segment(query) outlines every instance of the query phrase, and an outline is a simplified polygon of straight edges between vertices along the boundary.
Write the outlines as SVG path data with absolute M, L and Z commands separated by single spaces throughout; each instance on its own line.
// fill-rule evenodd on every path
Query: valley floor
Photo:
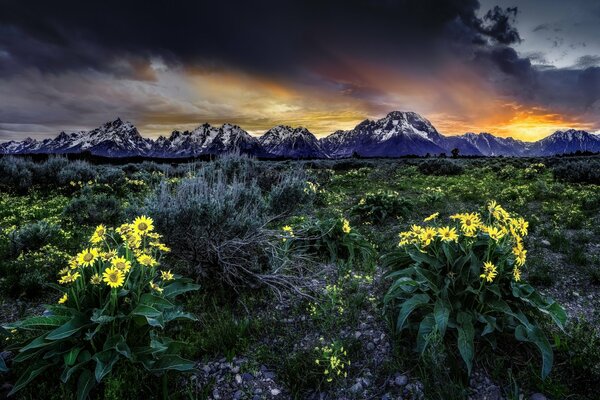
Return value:
M 262 198 L 273 201 L 280 171 L 294 171 L 310 183 L 303 204 L 273 212 L 267 226 L 279 258 L 303 273 L 301 282 L 280 290 L 253 283 L 230 288 L 193 276 L 202 287 L 198 293 L 185 296 L 184 307 L 199 320 L 181 322 L 166 330 L 173 337 L 187 343 L 182 354 L 197 363 L 195 372 L 187 374 L 168 373 L 169 398 L 230 399 L 538 399 L 594 399 L 593 385 L 600 377 L 600 185 L 576 178 L 555 173 L 567 161 L 600 166 L 600 160 L 594 157 L 570 160 L 550 158 L 531 159 L 282 161 L 278 162 L 239 161 L 251 166 L 238 175 L 248 174 L 263 191 Z M 414 334 L 394 332 L 395 321 L 382 302 L 392 282 L 379 257 L 398 249 L 399 234 L 436 212 L 443 219 L 460 212 L 481 212 L 492 199 L 529 222 L 529 232 L 524 244 L 528 251 L 522 279 L 564 307 L 569 318 L 564 333 L 547 321 L 544 326 L 554 350 L 554 366 L 548 379 L 540 379 L 541 357 L 523 343 L 501 336 L 495 349 L 478 343 L 472 375 L 468 377 L 456 349 L 439 342 L 422 354 L 415 353 Z M 71 255 L 79 252 L 98 222 L 114 227 L 141 211 L 152 210 L 156 187 L 168 180 L 172 185 L 199 174 L 205 167 L 154 167 L 150 163 L 112 168 L 115 176 L 63 179 L 52 185 L 45 183 L 19 188 L 17 181 L 5 183 L 0 198 L 0 323 L 6 323 L 44 312 L 44 304 L 55 303 L 59 296 L 46 285 Z M 92 396 L 105 399 L 164 398 L 160 381 L 142 370 L 119 363 Z M 20 398 L 75 399 L 73 387 L 49 373 L 19 393 Z M 344 221 L 353 236 L 351 245 L 339 243 L 342 239 L 314 243 L 315 233 L 327 238 L 333 228 L 323 228 L 327 221 Z M 177 253 L 178 243 L 169 243 L 169 232 L 162 232 L 173 251 L 163 262 L 171 269 L 190 275 L 198 272 Z M 0 376 L 0 397 L 16 383 L 16 371 Z M 275 204 L 293 203 L 303 192 L 286 195 L 283 188 Z M 323 370 L 322 363 L 329 362 L 332 350 L 344 366 Z M 213 226 L 229 226 L 233 215 Z M 47 226 L 24 229 L 42 220 Z M 9 361 L 16 355 L 5 351 L 1 355 Z M 38 230 L 51 232 L 39 239 Z

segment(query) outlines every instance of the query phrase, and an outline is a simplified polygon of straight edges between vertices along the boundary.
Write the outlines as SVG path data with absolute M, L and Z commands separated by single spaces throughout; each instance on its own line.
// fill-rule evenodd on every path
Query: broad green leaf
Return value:
M 80 347 L 76 347 L 72 349 L 68 352 L 68 353 L 64 355 L 64 361 L 65 365 L 70 366 L 74 365 L 80 352 L 83 349 Z
M 435 304 L 434 309 L 434 317 L 437 328 L 443 338 L 447 327 L 450 310 L 449 304 L 442 300 L 443 299 L 438 299 Z
M 77 400 L 86 400 L 88 397 L 92 389 L 95 385 L 94 376 L 89 370 L 85 369 L 80 375 L 78 380 L 77 395 Z
M 14 329 L 37 330 L 46 330 L 61 326 L 72 318 L 68 316 L 58 316 L 54 315 L 45 317 L 43 316 L 27 318 L 27 319 L 10 324 L 5 327 L 8 329 Z
M 46 335 L 43 335 L 36 338 L 18 351 L 22 352 L 26 352 L 33 349 L 37 349 L 48 345 L 54 343 L 50 341 L 46 341 L 45 336 Z
M 429 339 L 431 332 L 435 330 L 436 323 L 434 318 L 433 313 L 430 313 L 425 316 L 419 325 L 417 337 L 417 349 L 416 347 L 417 352 L 422 353 L 426 349 Z
M 60 340 L 68 337 L 72 335 L 80 330 L 86 326 L 90 322 L 85 317 L 75 316 L 69 321 L 63 325 L 48 333 L 49 334 L 45 337 L 49 340 Z
M 0 354 L 0 372 L 7 372 L 8 370 L 8 368 L 4 359 Z
M 474 330 L 472 318 L 470 315 L 464 312 L 459 312 L 457 317 L 458 327 L 458 341 L 457 339 L 458 348 L 462 358 L 467 365 L 469 377 L 472 369 L 472 363 L 474 356 Z
M 541 376 L 543 380 L 548 376 L 551 371 L 553 363 L 553 353 L 552 348 L 548 340 L 542 331 L 537 327 L 533 326 L 529 328 L 523 325 L 519 325 L 515 330 L 515 338 L 520 341 L 533 343 L 540 351 L 542 358 L 542 365 Z
M 415 294 L 409 299 L 402 303 L 397 320 L 396 328 L 397 332 L 403 331 L 405 323 L 407 319 L 414 310 L 418 307 L 429 302 L 430 298 L 427 294 Z
M 153 364 L 152 369 L 153 372 L 158 372 L 168 370 L 174 370 L 182 372 L 194 370 L 195 363 L 192 361 L 184 359 L 177 355 L 169 354 L 161 357 Z
M 88 359 L 78 360 L 81 361 L 71 367 L 65 367 L 61 375 L 61 381 L 65 383 L 69 380 L 74 373 L 87 363 L 90 359 L 91 358 L 86 358 Z M 88 354 L 89 356 L 89 351 Z
M 162 314 L 162 312 L 153 307 L 147 305 L 139 304 L 130 314 L 135 315 L 147 317 L 156 317 Z
M 8 395 L 9 396 L 13 395 L 27 385 L 32 380 L 43 372 L 53 364 L 45 362 L 43 363 L 36 363 L 32 365 L 21 375 Z
M 170 309 L 172 310 L 168 310 L 164 311 L 164 322 L 167 323 L 171 321 L 177 320 L 181 320 L 185 319 L 187 320 L 196 321 L 197 317 L 190 313 L 181 311 L 182 310 L 174 309 Z
M 97 353 L 91 358 L 96 361 L 95 376 L 97 382 L 100 383 L 104 376 L 110 373 L 114 365 L 119 359 L 119 355 L 116 351 L 111 349 Z
M 200 289 L 199 285 L 183 281 L 184 280 L 176 280 L 163 288 L 163 295 L 167 298 L 172 298 L 179 295 L 190 291 L 194 291 Z
M 167 299 L 153 294 L 147 293 L 146 293 L 141 296 L 140 300 L 140 304 L 146 305 L 154 307 L 160 306 L 167 307 L 171 307 L 175 305 Z

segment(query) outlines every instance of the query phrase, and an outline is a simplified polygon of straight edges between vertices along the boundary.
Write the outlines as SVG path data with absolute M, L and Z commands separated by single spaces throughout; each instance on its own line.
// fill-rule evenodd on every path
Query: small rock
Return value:
M 546 239 L 542 239 L 541 241 L 540 239 L 540 243 L 544 246 L 549 247 L 551 243 L 547 240 Z
M 394 384 L 397 386 L 402 387 L 408 384 L 408 377 L 405 375 L 397 375 L 394 380 Z
M 361 382 L 357 382 L 350 388 L 350 392 L 355 393 L 359 393 L 363 391 L 363 388 Z
M 281 390 L 276 388 L 272 389 L 271 390 L 271 395 L 274 396 L 278 396 L 281 392 Z
M 354 336 L 357 340 L 358 339 L 362 336 L 362 332 L 358 331 L 357 330 L 354 334 Z
M 530 400 L 547 400 L 546 396 L 540 393 L 535 393 L 531 395 Z
M 275 378 L 275 373 L 270 371 L 266 371 L 262 373 L 265 379 L 272 380 Z
M 235 380 L 238 385 L 242 383 L 242 377 L 238 374 L 235 375 Z
M 366 347 L 367 347 L 368 352 L 369 351 L 373 351 L 375 348 L 375 344 L 371 342 L 369 342 Z
M 250 381 L 254 379 L 254 376 L 250 373 L 243 373 L 245 374 L 241 374 L 243 375 L 241 376 L 244 381 Z
M 244 393 L 240 390 L 237 390 L 234 394 L 233 398 L 236 400 L 237 400 L 241 399 Z

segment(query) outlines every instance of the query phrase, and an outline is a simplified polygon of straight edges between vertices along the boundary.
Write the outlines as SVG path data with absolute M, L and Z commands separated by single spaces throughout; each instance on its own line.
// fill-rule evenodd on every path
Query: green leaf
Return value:
M 104 376 L 110 373 L 114 365 L 119 359 L 119 355 L 116 351 L 111 349 L 97 353 L 91 358 L 96 361 L 95 376 L 97 382 L 100 383 Z
M 437 328 L 443 338 L 447 327 L 450 310 L 449 304 L 442 299 L 438 299 L 435 304 L 434 309 L 434 317 Z
M 83 349 L 80 347 L 76 347 L 72 349 L 68 352 L 68 353 L 64 355 L 64 362 L 67 366 L 71 366 L 74 365 L 80 352 Z
M 429 295 L 423 294 L 415 294 L 409 299 L 402 303 L 397 320 L 396 328 L 397 332 L 403 331 L 405 323 L 407 319 L 414 310 L 418 307 L 428 303 L 430 299 Z
M 36 330 L 48 330 L 60 326 L 72 318 L 68 316 L 60 316 L 54 315 L 45 317 L 43 316 L 27 318 L 27 319 L 10 324 L 5 327 L 8 329 L 13 329 Z
M 435 328 L 436 324 L 433 313 L 431 313 L 426 315 L 419 325 L 417 337 L 417 352 L 422 353 L 426 348 L 429 340 L 429 336 Z
M 83 328 L 88 324 L 89 320 L 84 317 L 80 316 L 74 316 L 70 321 L 50 332 L 46 337 L 46 339 L 51 340 L 60 340 L 69 337 Z
M 91 360 L 91 356 L 89 351 L 85 350 L 80 353 L 78 359 L 78 363 L 69 368 L 65 367 L 61 376 L 61 381 L 65 383 L 68 381 L 73 374 L 75 372 L 84 365 Z
M 47 363 L 37 363 L 32 365 L 21 375 L 8 395 L 9 396 L 13 395 L 24 387 L 32 380 L 43 372 L 53 364 Z
M 515 330 L 515 338 L 520 341 L 533 343 L 540 351 L 542 358 L 542 365 L 541 376 L 543 380 L 548 376 L 551 371 L 553 363 L 553 353 L 552 348 L 548 340 L 542 331 L 542 330 L 534 326 L 527 327 L 523 325 L 519 325 Z
M 179 279 L 174 281 L 170 284 L 165 286 L 162 293 L 168 299 L 190 291 L 194 291 L 200 289 L 200 286 L 196 284 L 190 283 L 181 279 Z
M 85 369 L 80 375 L 78 380 L 77 395 L 77 400 L 84 400 L 88 398 L 89 394 L 95 385 L 94 379 L 94 375 L 89 370 Z
M 8 370 L 8 368 L 4 359 L 0 354 L 0 372 L 7 372 Z
M 115 320 L 115 316 L 103 315 L 103 312 L 106 310 L 100 309 L 95 309 L 90 319 L 91 321 L 100 324 L 104 324 L 109 323 Z
M 156 317 L 162 314 L 162 312 L 151 306 L 140 304 L 130 313 L 133 315 L 135 315 L 147 317 L 152 317 L 150 318 Z
M 172 310 L 168 310 L 164 311 L 164 322 L 167 323 L 171 321 L 178 320 L 187 320 L 196 321 L 197 317 L 190 313 L 181 311 L 182 310 L 174 309 L 170 309 Z
M 125 340 L 125 338 L 121 335 L 115 335 L 106 341 L 104 345 L 103 350 L 111 350 L 111 349 L 115 350 L 120 354 L 129 359 L 133 356 L 131 355 L 131 351 Z
M 168 354 L 161 357 L 153 364 L 152 369 L 153 372 L 158 372 L 168 370 L 174 370 L 182 372 L 190 371 L 194 370 L 195 363 L 192 361 L 184 359 L 177 355 L 172 354 Z
M 458 333 L 458 337 L 457 341 L 460 354 L 467 366 L 469 377 L 472 369 L 472 363 L 474 356 L 474 330 L 472 318 L 470 315 L 464 312 L 459 312 L 457 317 L 458 327 L 457 325 Z
M 167 299 L 150 293 L 146 293 L 141 296 L 139 305 L 140 304 L 156 307 L 157 306 L 167 307 L 171 307 L 175 305 Z
M 54 343 L 50 341 L 46 341 L 45 336 L 47 335 L 41 335 L 43 336 L 39 336 L 33 340 L 28 344 L 19 350 L 21 352 L 25 352 L 33 349 L 37 349 Z

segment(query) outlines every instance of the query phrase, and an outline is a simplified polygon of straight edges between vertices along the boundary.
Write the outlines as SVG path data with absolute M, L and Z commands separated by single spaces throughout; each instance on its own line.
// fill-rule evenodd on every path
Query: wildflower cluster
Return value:
M 489 241 L 489 243 L 501 249 L 510 246 L 513 258 L 512 262 L 513 266 L 511 270 L 512 276 L 515 281 L 521 281 L 521 268 L 525 264 L 527 251 L 524 247 L 523 239 L 528 233 L 529 223 L 521 217 L 513 216 L 494 200 L 487 205 L 487 218 L 483 219 L 481 215 L 475 212 L 454 214 L 449 219 L 453 221 L 453 225 L 442 225 L 437 222 L 439 216 L 437 212 L 425 218 L 423 222 L 433 222 L 434 226 L 426 226 L 412 225 L 410 230 L 399 233 L 400 239 L 399 246 L 415 245 L 426 253 L 428 247 L 436 243 L 452 243 L 456 246 L 472 246 L 480 239 Z M 485 259 L 481 266 L 483 270 L 480 277 L 491 283 L 498 275 L 498 267 L 489 259 Z M 511 267 L 507 264 L 507 269 Z M 494 252 L 490 251 L 490 255 Z
M 120 359 L 139 364 L 152 373 L 162 373 L 167 370 L 187 371 L 193 369 L 194 363 L 180 358 L 171 339 L 160 334 L 169 322 L 181 319 L 196 319 L 192 315 L 183 312 L 176 299 L 177 295 L 200 288 L 188 279 L 184 279 L 167 270 L 157 271 L 162 254 L 170 249 L 160 242 L 161 235 L 155 232 L 152 219 L 141 215 L 131 223 L 112 229 L 102 225 L 97 226 L 83 250 L 70 260 L 67 267 L 60 271 L 57 288 L 62 292 L 57 305 L 52 305 L 43 316 L 29 318 L 9 324 L 6 328 L 35 332 L 38 336 L 28 343 L 18 343 L 11 349 L 23 355 L 18 361 L 33 363 L 28 370 L 43 371 L 48 368 L 64 367 L 62 378 L 65 383 L 74 375 L 79 375 L 78 398 L 86 398 L 90 390 L 106 376 Z M 13 394 L 28 384 L 35 376 L 25 373 L 14 385 Z
M 387 277 L 395 279 L 384 299 L 385 309 L 398 314 L 394 316 L 398 333 L 404 331 L 417 332 L 417 349 L 422 353 L 428 346 L 428 334 L 435 330 L 446 340 L 454 340 L 470 374 L 477 339 L 483 336 L 492 343 L 495 332 L 512 332 L 517 340 L 533 343 L 542 354 L 542 376 L 547 376 L 552 366 L 552 349 L 537 320 L 543 316 L 550 316 L 561 329 L 567 317 L 562 307 L 551 299 L 541 296 L 533 287 L 522 281 L 522 270 L 528 256 L 524 244 L 524 237 L 528 235 L 529 223 L 522 218 L 510 213 L 495 201 L 487 203 L 485 213 L 467 212 L 451 215 L 448 220 L 442 220 L 437 212 L 425 218 L 423 225 L 413 225 L 406 232 L 401 232 L 398 250 L 384 256 L 382 264 L 394 270 Z
M 130 224 L 124 224 L 114 230 L 110 230 L 102 224 L 97 226 L 89 240 L 90 246 L 81 251 L 69 262 L 69 266 L 60 271 L 58 283 L 67 287 L 72 296 L 77 296 L 80 290 L 85 290 L 87 284 L 95 286 L 104 284 L 112 289 L 122 288 L 127 281 L 133 266 L 146 267 L 152 268 L 158 265 L 162 253 L 170 251 L 168 247 L 160 242 L 161 235 L 155 232 L 152 219 L 143 216 L 137 218 Z M 148 286 L 156 292 L 162 292 L 164 283 L 173 279 L 170 272 L 166 275 L 169 279 L 164 279 L 166 271 L 162 271 L 160 282 L 148 281 Z M 66 302 L 69 294 L 65 293 L 61 304 Z M 72 287 L 68 284 L 79 283 Z M 154 274 L 154 270 L 148 274 Z
M 321 346 L 316 346 L 315 349 L 317 356 L 314 363 L 322 368 L 324 377 L 326 382 L 330 383 L 337 379 L 347 377 L 347 370 L 351 363 L 348 359 L 347 351 L 346 351 L 341 343 L 334 341 L 330 344 L 324 344 L 324 339 L 320 337 Z
M 319 303 L 311 302 L 308 307 L 309 313 L 316 318 L 328 318 L 334 315 L 342 316 L 346 308 L 346 302 L 344 298 L 343 289 L 339 284 L 327 284 L 323 290 Z
M 306 181 L 306 185 L 304 189 L 304 193 L 309 194 L 315 194 L 317 193 L 319 189 L 319 185 L 316 183 L 310 181 Z

